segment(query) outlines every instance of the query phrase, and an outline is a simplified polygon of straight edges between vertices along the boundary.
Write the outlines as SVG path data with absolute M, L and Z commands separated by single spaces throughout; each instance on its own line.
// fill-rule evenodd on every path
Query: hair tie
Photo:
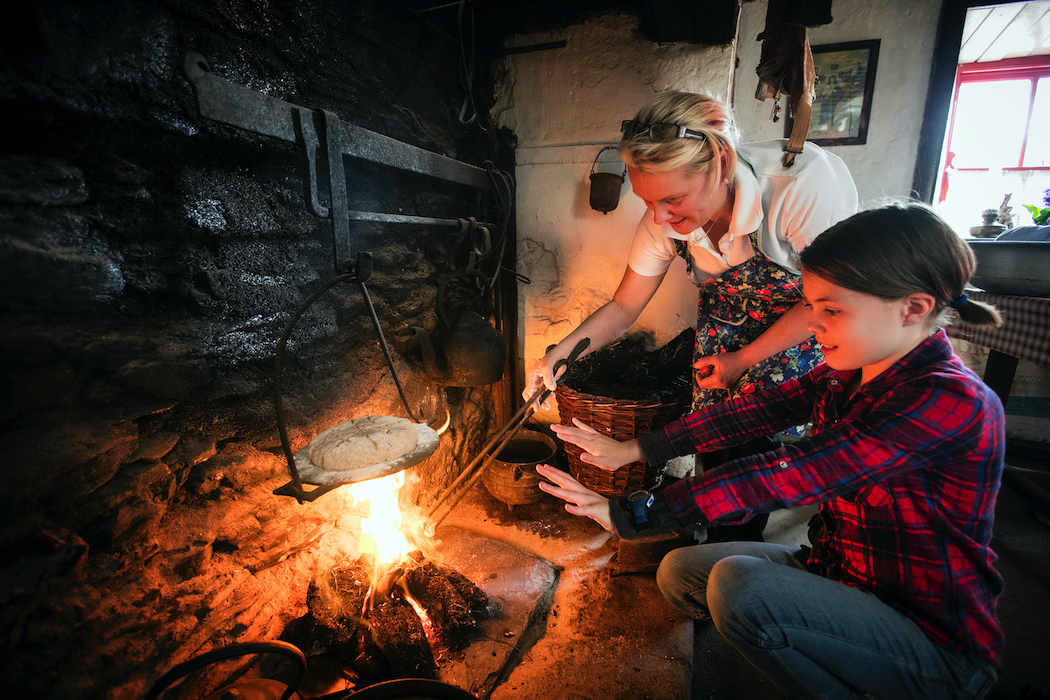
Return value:
M 951 303 L 952 308 L 958 309 L 965 304 L 968 300 L 968 296 L 964 291 L 960 297 Z

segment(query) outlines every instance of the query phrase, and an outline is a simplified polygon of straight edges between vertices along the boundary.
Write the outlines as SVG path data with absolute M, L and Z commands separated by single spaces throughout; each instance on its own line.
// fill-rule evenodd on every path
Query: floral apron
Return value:
M 784 313 L 801 299 L 801 277 L 769 260 L 760 250 L 756 232 L 750 235 L 755 254 L 748 260 L 698 285 L 699 296 L 694 361 L 706 356 L 737 351 L 760 336 Z M 807 373 L 824 358 L 810 338 L 796 346 L 780 352 L 749 368 L 731 389 L 699 389 L 696 385 L 700 377 L 694 377 L 693 406 L 695 410 L 741 395 L 752 393 Z M 676 252 L 690 265 L 687 241 L 674 239 Z M 783 432 L 800 436 L 802 431 L 796 428 Z

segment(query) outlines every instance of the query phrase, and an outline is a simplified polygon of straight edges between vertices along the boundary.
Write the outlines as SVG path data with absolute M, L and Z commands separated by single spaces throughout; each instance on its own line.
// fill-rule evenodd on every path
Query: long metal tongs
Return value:
M 535 392 L 515 414 L 504 428 L 493 437 L 457 478 L 434 502 L 426 514 L 423 526 L 423 534 L 428 537 L 433 537 L 437 527 L 490 467 L 502 449 L 535 413 L 535 406 L 547 400 L 552 392 L 549 388 L 544 387 Z M 569 367 L 591 343 L 588 337 L 579 341 L 567 358 L 558 361 L 553 368 L 557 383 L 567 376 Z M 559 373 L 564 366 L 566 372 Z

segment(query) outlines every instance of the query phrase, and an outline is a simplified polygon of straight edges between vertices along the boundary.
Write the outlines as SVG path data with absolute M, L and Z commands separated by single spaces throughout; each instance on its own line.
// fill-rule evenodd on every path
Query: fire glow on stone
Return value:
M 384 568 L 398 561 L 413 549 L 401 531 L 402 517 L 398 502 L 398 493 L 404 482 L 404 472 L 399 472 L 383 477 L 355 483 L 350 486 L 349 491 L 355 502 L 369 502 L 369 517 L 363 517 L 361 522 L 362 532 L 362 551 L 371 550 L 378 568 Z

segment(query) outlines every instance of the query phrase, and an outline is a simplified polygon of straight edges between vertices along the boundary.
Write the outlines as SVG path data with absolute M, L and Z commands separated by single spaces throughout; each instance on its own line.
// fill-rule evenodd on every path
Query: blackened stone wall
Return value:
M 0 150 L 0 544 L 0 695 L 6 698 L 137 698 L 170 666 L 218 645 L 278 637 L 289 621 L 303 614 L 307 584 L 316 571 L 354 553 L 356 529 L 351 499 L 337 491 L 305 506 L 271 491 L 288 480 L 277 437 L 271 389 L 274 344 L 289 315 L 309 293 L 334 275 L 330 223 L 309 212 L 304 197 L 304 159 L 295 146 L 203 120 L 179 67 L 185 50 L 202 53 L 222 78 L 303 106 L 329 109 L 348 122 L 474 164 L 507 160 L 494 135 L 459 119 L 466 93 L 457 34 L 435 18 L 383 0 L 115 0 L 76 2 L 40 0 L 8 10 L 3 25 L 0 109 L 5 125 Z M 348 285 L 327 294 L 300 322 L 289 346 L 286 400 L 293 446 L 298 448 L 323 429 L 357 415 L 404 415 L 359 292 Z M 404 340 L 412 326 L 435 327 L 435 295 L 453 231 L 415 226 L 364 226 L 360 246 L 375 256 L 370 288 L 412 400 L 419 403 L 430 386 Z M 442 217 L 497 218 L 492 200 L 471 189 L 347 160 L 352 209 Z M 447 390 L 454 424 L 415 478 L 433 492 L 494 430 L 494 391 L 485 387 Z

